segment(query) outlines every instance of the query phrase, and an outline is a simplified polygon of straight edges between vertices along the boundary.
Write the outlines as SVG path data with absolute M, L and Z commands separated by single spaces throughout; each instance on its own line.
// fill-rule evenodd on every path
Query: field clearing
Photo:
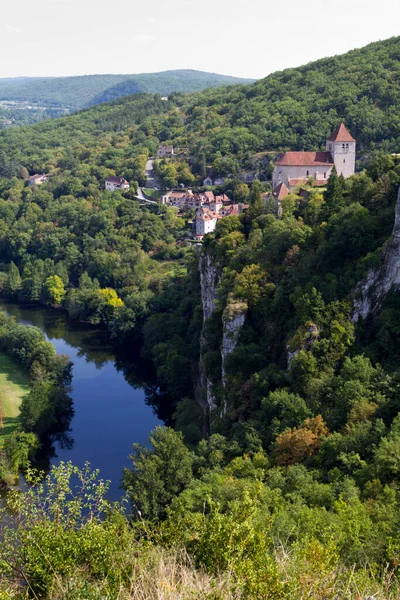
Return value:
M 7 355 L 0 353 L 0 401 L 3 404 L 5 417 L 3 427 L 0 431 L 0 443 L 4 437 L 10 434 L 18 426 L 19 418 L 19 408 L 23 398 L 30 391 L 29 378 L 19 366 L 11 359 Z

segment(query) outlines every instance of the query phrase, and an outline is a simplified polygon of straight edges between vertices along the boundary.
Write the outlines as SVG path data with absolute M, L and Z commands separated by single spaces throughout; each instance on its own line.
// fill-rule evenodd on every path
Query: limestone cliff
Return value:
M 217 267 L 214 263 L 212 256 L 203 250 L 200 254 L 199 263 L 201 296 L 203 311 L 203 321 L 211 317 L 215 307 L 215 303 L 217 299 L 217 287 L 219 280 L 220 274 Z
M 229 303 L 225 309 L 223 315 L 223 335 L 221 351 L 222 359 L 222 385 L 225 390 L 227 381 L 226 374 L 226 360 L 236 347 L 241 330 L 244 324 L 246 315 L 248 308 L 247 304 L 242 302 L 236 302 L 234 303 Z M 226 413 L 226 405 L 225 394 L 223 403 L 222 412 Z
M 217 286 L 219 281 L 220 275 L 211 255 L 203 250 L 200 254 L 199 263 L 201 297 L 203 312 L 203 323 L 212 316 L 217 298 Z M 206 398 L 208 409 L 213 409 L 216 405 L 211 381 L 207 378 L 202 358 L 203 351 L 205 347 L 206 342 L 203 330 L 200 337 L 199 387 L 201 396 Z
M 226 384 L 226 360 L 236 347 L 239 338 L 240 332 L 244 324 L 247 311 L 248 308 L 246 303 L 241 302 L 229 303 L 223 314 L 223 334 L 221 354 L 222 354 L 222 383 L 224 388 Z
M 221 347 L 221 376 L 222 388 L 226 387 L 226 362 L 228 357 L 235 348 L 237 344 L 241 330 L 245 321 L 247 310 L 247 304 L 230 299 L 222 315 L 223 327 L 223 331 Z M 221 271 L 215 263 L 213 256 L 203 249 L 200 255 L 199 261 L 201 296 L 203 311 L 203 323 L 211 317 L 215 309 L 215 304 L 217 300 L 217 288 L 221 275 Z M 216 402 L 213 382 L 209 380 L 206 374 L 202 358 L 200 358 L 198 388 L 201 390 L 200 397 L 205 398 L 208 409 L 212 409 L 216 408 Z M 207 341 L 203 330 L 200 339 L 200 356 L 202 357 L 207 345 Z M 221 411 L 225 411 L 225 403 Z
M 287 359 L 288 369 L 290 370 L 292 361 L 302 349 L 307 351 L 311 350 L 314 344 L 320 336 L 320 329 L 314 322 L 309 321 L 298 329 L 293 337 L 289 341 L 287 345 Z
M 360 317 L 364 319 L 371 313 L 375 312 L 379 309 L 383 299 L 392 287 L 398 288 L 400 284 L 400 188 L 399 188 L 395 211 L 395 221 L 392 235 L 383 250 L 382 259 L 382 263 L 368 272 L 366 279 L 357 286 L 355 293 L 353 320 L 355 323 Z

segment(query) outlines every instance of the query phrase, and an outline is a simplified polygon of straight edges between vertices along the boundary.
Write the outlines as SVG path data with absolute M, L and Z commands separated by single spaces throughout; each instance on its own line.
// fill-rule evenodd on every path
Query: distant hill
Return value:
M 111 102 L 90 106 L 78 113 L 29 127 L 11 129 L 0 133 L 1 144 L 7 154 L 30 170 L 47 167 L 49 148 L 63 148 L 70 154 L 73 140 L 79 157 L 83 146 L 90 148 L 95 138 L 107 138 L 109 132 L 130 138 L 130 147 L 143 145 L 154 154 L 159 143 L 171 143 L 178 147 L 189 147 L 194 166 L 204 162 L 211 167 L 214 177 L 240 173 L 268 169 L 268 156 L 286 150 L 314 150 L 324 147 L 326 136 L 343 120 L 357 141 L 358 157 L 379 149 L 394 153 L 400 153 L 400 36 L 337 56 L 322 59 L 304 66 L 275 73 L 250 85 L 223 86 L 192 93 L 172 96 L 165 103 L 153 94 L 139 93 L 124 96 Z M 90 102 L 100 102 L 98 95 L 115 97 L 115 85 L 125 94 L 129 83 L 120 81 L 91 97 Z M 114 147 L 111 158 L 104 156 L 104 165 L 115 170 L 117 152 Z M 146 83 L 153 92 L 159 74 L 154 74 Z M 204 80 L 208 74 L 202 74 Z
M 26 77 L 0 79 L 0 100 L 26 101 L 33 104 L 55 107 L 63 107 L 75 110 L 140 92 L 148 92 L 163 95 L 167 95 L 175 91 L 184 92 L 194 92 L 203 90 L 209 87 L 215 87 L 245 83 L 251 83 L 255 80 L 245 79 L 193 70 L 173 70 L 163 72 L 132 75 L 94 75 L 67 77 L 39 78 L 24 78 Z

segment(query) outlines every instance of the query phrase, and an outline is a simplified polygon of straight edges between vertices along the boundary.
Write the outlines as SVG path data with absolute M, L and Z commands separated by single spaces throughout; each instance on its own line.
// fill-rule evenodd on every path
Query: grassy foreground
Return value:
M 4 426 L 0 430 L 0 442 L 15 429 L 18 425 L 19 408 L 23 398 L 30 391 L 29 379 L 22 369 L 11 359 L 4 354 L 0 353 L 0 403 L 2 404 L 5 416 L 4 421 Z

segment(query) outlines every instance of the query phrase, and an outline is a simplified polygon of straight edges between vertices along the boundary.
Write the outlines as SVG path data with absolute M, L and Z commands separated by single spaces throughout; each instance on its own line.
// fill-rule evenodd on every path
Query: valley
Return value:
M 90 95 L 111 101 L 89 106 L 86 93 L 84 110 L 28 126 L 7 127 L 0 131 L 0 293 L 3 309 L 17 321 L 0 312 L 0 352 L 22 368 L 30 389 L 20 403 L 19 426 L 2 440 L 0 474 L 9 489 L 1 515 L 0 598 L 72 598 L 202 598 L 209 600 L 399 598 L 400 432 L 400 307 L 398 284 L 400 37 L 395 37 L 246 84 L 170 93 L 166 99 L 149 89 L 115 98 L 112 93 L 131 89 L 124 80 Z M 23 473 L 29 484 L 23 493 L 10 488 L 10 477 Z M 45 467 L 46 480 L 31 473 L 29 463 Z

